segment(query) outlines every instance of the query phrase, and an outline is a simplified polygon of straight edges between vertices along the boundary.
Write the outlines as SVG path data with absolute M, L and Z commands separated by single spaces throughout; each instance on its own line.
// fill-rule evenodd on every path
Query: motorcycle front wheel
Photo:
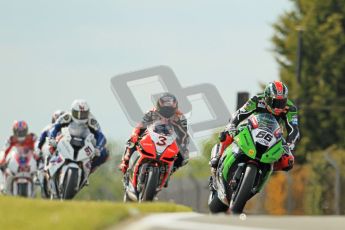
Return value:
M 238 189 L 234 194 L 231 201 L 230 205 L 230 209 L 233 213 L 238 214 L 242 213 L 245 205 L 248 200 L 252 195 L 252 189 L 254 185 L 257 173 L 257 166 L 250 164 L 249 163 L 246 168 L 245 172 L 243 176 L 242 183 L 240 184 Z
M 154 167 L 149 167 L 147 173 L 145 182 L 144 187 L 141 192 L 139 198 L 140 196 L 140 201 L 152 201 L 154 198 L 156 194 L 156 191 L 160 174 L 159 169 L 160 168 Z
M 24 197 L 28 197 L 29 192 L 28 191 L 29 187 L 28 189 L 28 183 L 18 183 L 17 186 L 17 194 L 20 196 Z
M 79 186 L 78 181 L 78 169 L 74 168 L 68 168 L 65 174 L 65 176 L 63 182 L 61 194 L 61 199 L 65 199 L 67 200 L 71 199 L 75 196 L 78 191 Z

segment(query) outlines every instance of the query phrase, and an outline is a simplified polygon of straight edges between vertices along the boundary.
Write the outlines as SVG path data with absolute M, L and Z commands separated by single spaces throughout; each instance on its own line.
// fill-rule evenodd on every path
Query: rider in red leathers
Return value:
M 4 166 L 6 159 L 7 155 L 8 155 L 12 148 L 18 146 L 23 147 L 28 150 L 34 151 L 35 142 L 37 138 L 36 135 L 32 133 L 28 133 L 28 126 L 26 122 L 24 121 L 14 121 L 13 126 L 13 135 L 9 137 L 7 141 L 6 142 L 5 146 L 1 152 L 0 156 L 0 166 Z
M 170 121 L 174 128 L 174 130 L 177 135 L 177 140 L 176 140 L 180 150 L 174 163 L 173 172 L 182 166 L 187 165 L 189 158 L 189 152 L 188 148 L 189 140 L 189 135 L 187 131 L 187 121 L 186 119 L 180 110 L 178 110 L 178 104 L 177 100 L 175 96 L 169 93 L 165 93 L 160 96 L 157 102 L 156 107 L 149 111 L 145 114 L 142 120 L 134 129 L 131 135 L 131 137 L 128 141 L 126 150 L 122 158 L 122 162 L 119 167 L 124 174 L 127 171 L 129 160 L 131 156 L 135 150 L 135 145 L 140 137 L 144 134 L 145 131 L 148 126 L 156 121 L 161 120 L 166 120 Z

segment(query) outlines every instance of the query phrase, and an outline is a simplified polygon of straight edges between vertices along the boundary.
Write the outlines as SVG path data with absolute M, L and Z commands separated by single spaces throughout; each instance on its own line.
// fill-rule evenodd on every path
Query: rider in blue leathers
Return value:
M 48 137 L 49 133 L 49 132 L 52 128 L 57 119 L 62 115 L 66 113 L 65 112 L 61 110 L 56 110 L 53 114 L 51 124 L 49 124 L 45 127 L 41 133 L 39 138 L 37 142 L 37 148 L 41 153 L 42 149 L 42 148 L 46 141 L 46 137 Z
M 53 125 L 49 133 L 49 136 L 51 149 L 55 149 L 56 145 L 55 139 L 57 135 L 58 135 L 62 128 L 74 123 L 79 126 L 84 126 L 86 125 L 89 129 L 91 133 L 93 133 L 96 140 L 95 151 L 96 151 L 95 156 L 96 156 L 93 160 L 91 166 L 91 172 L 94 172 L 96 168 L 105 163 L 108 158 L 109 153 L 105 146 L 106 142 L 106 138 L 102 132 L 98 122 L 90 112 L 90 108 L 85 100 L 75 100 L 72 104 L 72 108 L 70 113 L 66 113 L 60 116 L 57 120 Z M 54 152 L 53 150 L 50 152 Z

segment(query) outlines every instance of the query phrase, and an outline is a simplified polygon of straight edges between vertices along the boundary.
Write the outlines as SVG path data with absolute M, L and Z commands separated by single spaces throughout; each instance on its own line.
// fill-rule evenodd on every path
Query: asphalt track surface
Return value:
M 345 217 L 341 216 L 268 216 L 246 215 L 242 214 L 241 216 L 219 215 L 207 215 L 195 213 L 177 213 L 175 214 L 156 214 L 145 217 L 135 222 L 130 223 L 125 226 L 121 225 L 121 229 L 126 230 L 265 230 L 263 229 L 272 230 L 300 230 L 298 229 L 307 230 L 345 230 Z

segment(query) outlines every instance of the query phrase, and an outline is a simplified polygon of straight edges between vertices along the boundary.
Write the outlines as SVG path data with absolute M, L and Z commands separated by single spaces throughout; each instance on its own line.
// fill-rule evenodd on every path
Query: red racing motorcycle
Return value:
M 136 201 L 140 202 L 145 201 L 152 201 L 158 193 L 166 184 L 169 179 L 173 166 L 175 160 L 179 151 L 173 126 L 171 124 L 158 121 L 148 127 L 145 133 L 135 146 L 136 149 L 129 160 L 129 165 L 128 169 L 124 175 L 124 186 L 125 192 L 124 197 L 124 201 Z

